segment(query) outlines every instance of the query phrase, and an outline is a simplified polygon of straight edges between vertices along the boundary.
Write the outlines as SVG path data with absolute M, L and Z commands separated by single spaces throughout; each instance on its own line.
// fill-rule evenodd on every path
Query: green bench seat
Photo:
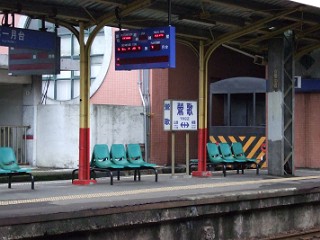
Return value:
M 27 168 L 22 168 L 18 165 L 15 154 L 13 149 L 9 147 L 0 147 L 0 176 L 7 176 L 8 178 L 8 188 L 11 188 L 12 181 L 12 177 L 20 175 L 26 175 L 30 177 L 31 187 L 31 189 L 34 189 L 34 177 L 31 172 L 31 169 Z

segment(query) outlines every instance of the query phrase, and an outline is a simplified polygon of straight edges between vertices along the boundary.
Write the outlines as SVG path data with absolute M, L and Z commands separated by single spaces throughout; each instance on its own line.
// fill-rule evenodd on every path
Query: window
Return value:
M 98 88 L 103 81 L 110 64 L 112 47 L 112 39 L 111 28 L 105 27 L 98 33 L 93 42 L 91 48 L 91 53 L 90 57 L 91 69 L 90 73 L 91 87 L 90 91 L 92 95 Z M 67 101 L 79 97 L 80 89 L 80 74 L 79 70 L 73 70 L 63 70 L 57 75 L 43 75 L 43 81 L 42 88 L 44 97 L 43 98 L 43 103 L 46 103 L 46 98 L 59 101 Z M 63 27 L 57 28 L 58 35 L 61 39 L 61 59 L 65 59 L 73 61 L 79 61 L 80 49 L 78 41 L 74 35 L 67 29 Z M 25 24 L 26 28 L 38 30 L 41 26 L 41 20 L 35 19 L 28 19 Z M 47 30 L 53 32 L 55 29 L 55 24 L 45 22 Z M 84 32 L 87 39 L 90 33 L 90 29 Z

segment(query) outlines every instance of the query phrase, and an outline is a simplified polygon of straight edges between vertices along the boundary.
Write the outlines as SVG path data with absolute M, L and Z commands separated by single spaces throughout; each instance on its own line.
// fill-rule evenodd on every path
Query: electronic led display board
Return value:
M 150 28 L 139 30 L 131 30 L 115 31 L 115 69 L 118 70 L 146 69 L 159 68 L 175 68 L 175 28 L 171 26 L 164 27 Z
M 31 75 L 54 74 L 60 74 L 60 37 L 57 41 L 57 45 L 56 49 L 52 51 L 35 49 L 24 49 L 9 47 L 8 67 L 8 75 Z

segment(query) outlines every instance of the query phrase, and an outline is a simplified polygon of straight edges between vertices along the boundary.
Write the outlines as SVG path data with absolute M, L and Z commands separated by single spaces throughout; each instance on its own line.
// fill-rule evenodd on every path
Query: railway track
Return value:
M 270 240 L 320 240 L 320 229 L 316 229 L 309 231 L 305 232 L 301 232 L 286 234 L 280 236 L 269 238 L 267 239 Z M 265 240 L 267 240 L 266 238 Z

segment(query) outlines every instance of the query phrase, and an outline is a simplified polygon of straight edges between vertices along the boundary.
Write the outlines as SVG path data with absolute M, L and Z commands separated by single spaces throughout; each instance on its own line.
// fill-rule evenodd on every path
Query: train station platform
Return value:
M 35 181 L 35 190 L 31 190 L 29 182 L 18 183 L 14 182 L 10 190 L 5 182 L 0 184 L 0 239 L 140 239 L 265 239 L 281 234 L 286 234 L 296 231 L 306 231 L 320 226 L 320 171 L 302 170 L 296 170 L 296 177 L 277 177 L 268 175 L 266 170 L 261 170 L 260 175 L 256 175 L 255 170 L 246 170 L 244 174 L 238 174 L 234 171 L 228 171 L 225 178 L 221 172 L 214 172 L 211 177 L 199 178 L 188 176 L 184 174 L 159 174 L 159 182 L 154 182 L 154 175 L 141 175 L 141 181 L 134 181 L 132 176 L 122 176 L 120 181 L 114 180 L 114 185 L 110 185 L 109 177 L 98 178 L 96 184 L 82 186 L 72 184 L 71 180 Z

